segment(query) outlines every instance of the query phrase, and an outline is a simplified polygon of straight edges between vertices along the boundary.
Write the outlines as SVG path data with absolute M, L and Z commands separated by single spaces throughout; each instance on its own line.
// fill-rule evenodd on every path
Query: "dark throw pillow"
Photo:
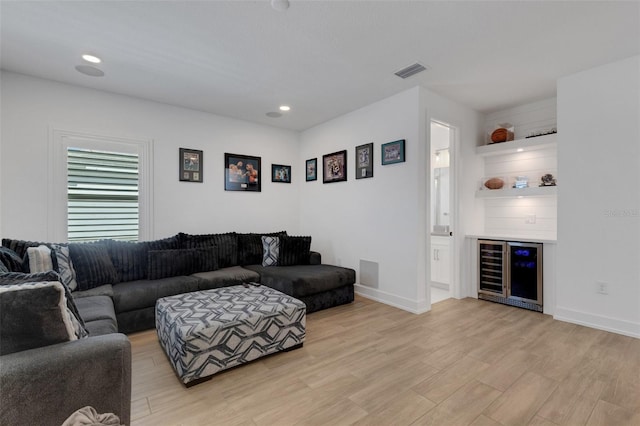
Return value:
M 218 260 L 217 264 L 218 268 L 224 268 L 238 265 L 238 236 L 235 232 L 222 234 L 210 234 L 192 235 L 181 233 L 179 235 L 180 246 L 182 249 L 205 248 L 213 246 L 217 246 L 218 254 Z
M 0 260 L 6 267 L 10 272 L 23 272 L 23 258 L 18 255 L 15 251 L 9 248 L 2 246 L 4 247 L 0 247 Z
M 179 249 L 175 250 L 150 250 L 148 253 L 148 279 L 153 280 L 176 276 L 182 276 L 192 274 L 196 268 L 196 249 Z
M 308 265 L 310 256 L 311 236 L 288 236 L 280 238 L 280 250 L 278 260 L 278 266 Z
M 149 243 L 139 243 L 119 241 L 111 241 L 109 244 L 109 252 L 111 260 L 118 274 L 118 282 L 125 282 L 146 279 L 148 266 L 147 263 L 149 247 Z
M 108 248 L 106 244 L 86 243 L 73 243 L 69 245 L 70 254 L 76 273 L 76 278 L 79 290 L 83 291 L 106 284 L 114 284 L 118 282 L 118 277 L 117 272 L 111 260 Z

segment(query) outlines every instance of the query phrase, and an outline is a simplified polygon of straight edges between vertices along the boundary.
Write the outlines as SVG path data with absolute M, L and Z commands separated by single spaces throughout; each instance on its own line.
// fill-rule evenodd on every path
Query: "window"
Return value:
M 110 152 L 72 147 L 67 147 L 67 230 L 69 242 L 91 241 L 106 238 L 135 241 L 139 239 L 139 190 L 138 181 L 139 171 L 137 154 Z
M 152 141 L 100 136 L 54 129 L 51 134 L 52 147 L 49 201 L 49 239 L 53 241 L 86 242 L 106 238 L 119 240 L 134 241 L 151 240 L 152 218 L 151 214 L 153 173 L 152 164 Z

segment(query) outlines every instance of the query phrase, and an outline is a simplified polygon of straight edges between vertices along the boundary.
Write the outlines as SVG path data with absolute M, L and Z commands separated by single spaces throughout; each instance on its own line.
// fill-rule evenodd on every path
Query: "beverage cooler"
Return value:
M 478 262 L 479 266 L 478 285 L 478 298 L 519 307 L 540 312 L 543 312 L 542 284 L 542 251 L 543 245 L 539 243 L 529 243 L 486 240 L 478 240 Z

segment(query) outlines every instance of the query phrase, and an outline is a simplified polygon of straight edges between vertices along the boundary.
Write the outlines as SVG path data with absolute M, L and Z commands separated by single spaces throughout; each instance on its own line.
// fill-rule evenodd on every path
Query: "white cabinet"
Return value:
M 431 236 L 431 281 L 434 283 L 443 284 L 443 287 L 448 288 L 450 281 L 450 274 L 451 262 L 449 237 L 443 236 Z

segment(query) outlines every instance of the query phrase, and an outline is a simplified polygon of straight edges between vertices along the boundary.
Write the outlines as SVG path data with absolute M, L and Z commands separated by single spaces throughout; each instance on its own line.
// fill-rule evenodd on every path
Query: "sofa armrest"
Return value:
M 311 251 L 310 253 L 309 264 L 312 265 L 320 265 L 321 263 L 321 255 L 319 252 Z
M 92 406 L 100 413 L 115 413 L 126 426 L 130 423 L 131 394 L 131 346 L 127 336 L 117 333 L 47 346 L 0 356 L 0 425 L 60 425 L 75 411 L 85 406 Z

